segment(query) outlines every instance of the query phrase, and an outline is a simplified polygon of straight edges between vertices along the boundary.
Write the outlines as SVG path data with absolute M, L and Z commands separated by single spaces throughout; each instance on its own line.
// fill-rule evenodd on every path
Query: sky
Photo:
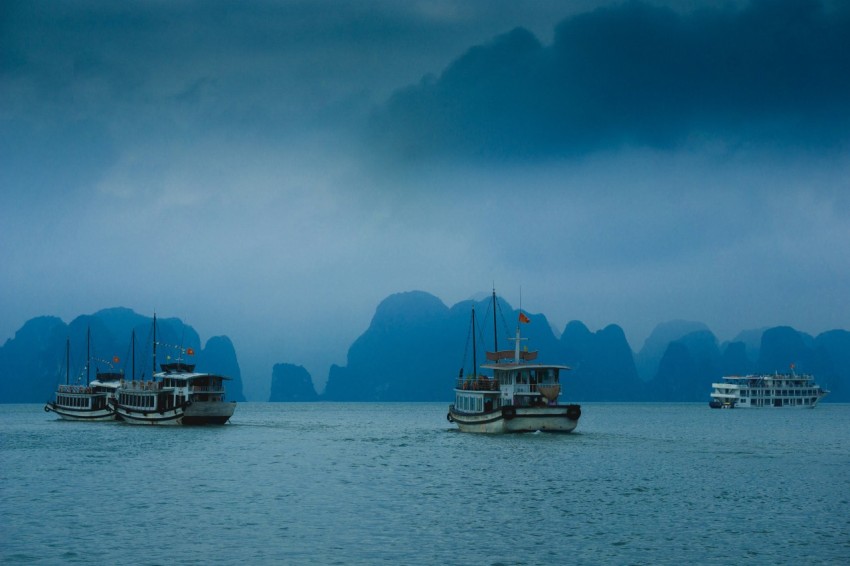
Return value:
M 114 306 L 185 320 L 203 339 L 226 334 L 235 343 L 248 399 L 265 400 L 274 363 L 304 364 L 321 391 L 331 364 L 345 365 L 348 346 L 367 328 L 378 304 L 390 294 L 418 289 L 433 293 L 449 306 L 491 289 L 528 312 L 545 314 L 557 334 L 573 319 L 595 330 L 618 323 L 636 352 L 656 325 L 674 319 L 704 321 L 723 342 L 747 330 L 786 324 L 814 335 L 850 323 L 850 4 L 831 0 L 713 1 L 388 1 L 18 2 L 0 3 L 0 341 L 6 341 L 30 318 L 51 314 L 66 320 Z

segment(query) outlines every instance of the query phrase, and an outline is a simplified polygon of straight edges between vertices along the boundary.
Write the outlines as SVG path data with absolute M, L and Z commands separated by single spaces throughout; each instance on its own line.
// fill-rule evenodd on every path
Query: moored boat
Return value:
M 123 373 L 111 371 L 105 372 L 96 371 L 96 376 L 94 380 L 90 380 L 90 372 L 92 364 L 91 351 L 91 333 L 87 330 L 87 348 L 85 372 L 87 377 L 84 385 L 79 377 L 77 384 L 70 384 L 70 341 L 66 339 L 66 382 L 58 386 L 53 400 L 46 402 L 44 412 L 53 412 L 62 419 L 78 421 L 113 421 L 117 418 L 110 401 L 113 397 L 120 381 L 123 377 Z
M 162 371 L 153 375 L 153 380 L 127 381 L 120 382 L 113 403 L 114 409 L 121 419 L 130 424 L 167 425 L 184 425 L 225 424 L 235 412 L 236 402 L 226 402 L 223 382 L 229 378 L 212 374 L 194 372 L 195 365 L 181 362 L 161 364 Z
M 724 376 L 721 382 L 712 384 L 713 390 L 710 395 L 712 399 L 709 405 L 714 408 L 814 408 L 829 392 L 815 383 L 813 376 L 806 374 L 796 374 L 792 368 L 789 374 L 761 374 L 741 376 Z
M 572 432 L 576 427 L 581 414 L 580 404 L 560 404 L 558 399 L 561 394 L 560 373 L 570 370 L 568 366 L 536 363 L 538 352 L 520 351 L 520 324 L 529 322 L 529 318 L 520 311 L 516 333 L 514 350 L 508 350 L 487 352 L 486 357 L 491 362 L 480 367 L 493 375 L 483 375 L 478 372 L 475 350 L 475 315 L 473 307 L 472 316 L 473 334 L 473 375 L 465 377 L 462 369 L 455 385 L 455 401 L 449 408 L 447 419 L 464 432 L 495 433 L 524 432 Z M 494 318 L 496 307 L 495 291 L 493 297 Z
M 231 378 L 214 374 L 195 372 L 195 365 L 183 362 L 182 355 L 194 355 L 193 349 L 180 347 L 178 361 L 161 364 L 161 372 L 156 372 L 156 319 L 154 315 L 154 329 L 153 348 L 154 372 L 149 380 L 121 381 L 112 400 L 112 407 L 122 420 L 130 424 L 165 425 L 188 425 L 225 424 L 235 412 L 236 402 L 226 401 L 224 383 Z

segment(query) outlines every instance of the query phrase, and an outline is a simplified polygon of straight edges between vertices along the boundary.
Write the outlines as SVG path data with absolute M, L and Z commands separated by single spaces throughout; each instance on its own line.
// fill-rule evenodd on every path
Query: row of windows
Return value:
M 813 394 L 812 390 L 761 390 L 757 389 L 752 391 L 752 397 L 758 397 L 765 396 L 769 397 L 773 396 L 782 397 L 801 397 L 805 395 L 811 395 Z M 750 392 L 746 390 L 741 390 L 741 397 L 748 397 Z
M 558 383 L 558 370 L 554 368 L 523 370 L 518 372 L 514 371 L 508 371 L 496 370 L 495 375 L 499 382 L 510 385 L 515 384 Z
M 88 408 L 90 398 L 86 397 L 72 397 L 61 395 L 57 396 L 57 404 L 61 406 L 70 407 Z
M 155 396 L 151 395 L 144 395 L 122 394 L 119 397 L 119 402 L 123 405 L 152 408 L 155 408 Z
M 777 403 L 781 402 L 781 406 L 798 406 L 814 404 L 817 400 L 817 397 L 803 399 L 799 398 L 793 399 L 787 399 L 789 398 L 772 400 L 753 399 L 752 405 L 757 406 L 777 406 Z M 746 403 L 746 399 L 742 402 Z
M 483 412 L 483 399 L 480 397 L 473 397 L 458 395 L 456 398 L 456 406 L 458 410 L 466 412 Z

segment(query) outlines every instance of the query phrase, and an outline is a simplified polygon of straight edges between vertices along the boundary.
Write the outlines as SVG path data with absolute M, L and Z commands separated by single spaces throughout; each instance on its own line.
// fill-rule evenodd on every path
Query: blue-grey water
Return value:
M 4 563 L 200 564 L 267 563 L 314 564 L 734 564 L 848 564 L 850 555 L 850 405 L 824 404 L 813 410 L 711 410 L 704 404 L 585 404 L 578 430 L 570 435 L 480 436 L 456 432 L 445 420 L 446 404 L 278 404 L 241 403 L 230 424 L 220 427 L 136 427 L 118 423 L 62 422 L 35 405 L 0 405 L 0 561 Z

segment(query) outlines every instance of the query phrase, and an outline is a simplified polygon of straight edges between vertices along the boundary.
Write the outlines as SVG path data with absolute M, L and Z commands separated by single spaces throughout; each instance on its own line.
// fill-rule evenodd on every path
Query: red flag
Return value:
M 120 360 L 118 356 L 114 356 L 113 359 L 113 363 L 117 363 L 116 364 L 120 362 Z
M 530 321 L 529 317 L 528 317 L 522 312 L 520 312 L 519 315 L 519 321 L 522 323 L 529 323 Z
M 188 356 L 189 355 L 192 356 L 194 355 L 194 351 L 193 348 L 187 348 L 186 352 Z

